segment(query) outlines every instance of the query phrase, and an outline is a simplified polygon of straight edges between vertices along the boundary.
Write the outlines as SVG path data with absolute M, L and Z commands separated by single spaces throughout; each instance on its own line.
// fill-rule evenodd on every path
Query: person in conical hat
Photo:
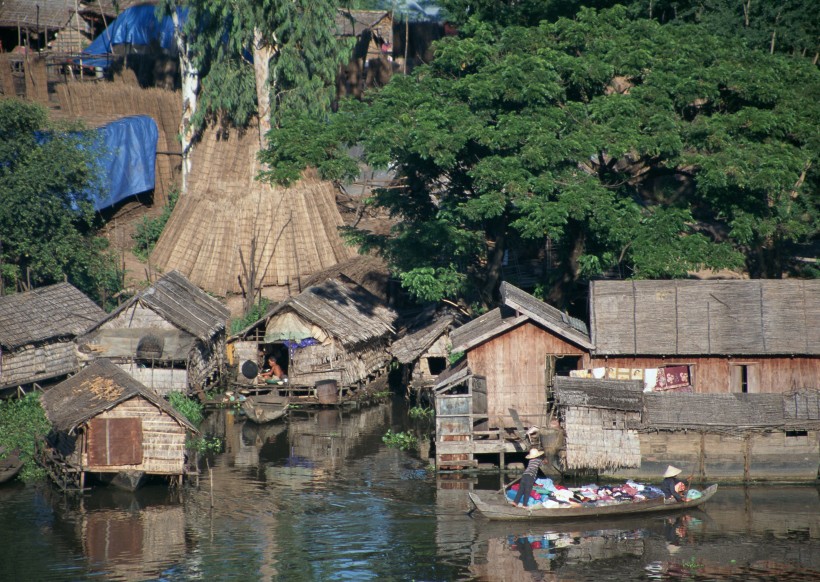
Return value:
M 513 505 L 520 507 L 525 507 L 529 504 L 530 496 L 539 469 L 543 461 L 544 452 L 536 448 L 532 448 L 525 458 L 529 461 L 520 482 L 518 491 L 513 501 Z
M 674 499 L 681 502 L 685 500 L 681 494 L 685 492 L 688 487 L 688 482 L 676 478 L 683 471 L 676 467 L 669 465 L 665 471 L 663 480 L 660 487 L 666 497 Z

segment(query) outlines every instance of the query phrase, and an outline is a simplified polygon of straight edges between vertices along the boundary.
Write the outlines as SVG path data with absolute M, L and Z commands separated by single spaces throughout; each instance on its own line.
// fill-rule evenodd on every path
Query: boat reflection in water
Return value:
M 716 496 L 702 507 L 677 513 L 554 522 L 516 522 L 488 521 L 475 512 L 465 521 L 452 519 L 454 505 L 467 513 L 471 508 L 466 492 L 474 488 L 491 486 L 487 481 L 446 475 L 438 478 L 437 491 L 438 518 L 436 534 L 439 547 L 452 546 L 454 536 L 471 536 L 469 573 L 474 579 L 491 581 L 536 580 L 600 580 L 604 573 L 606 579 L 633 580 L 691 578 L 719 580 L 783 577 L 798 580 L 820 580 L 820 491 L 812 487 L 763 487 L 751 488 L 722 486 Z

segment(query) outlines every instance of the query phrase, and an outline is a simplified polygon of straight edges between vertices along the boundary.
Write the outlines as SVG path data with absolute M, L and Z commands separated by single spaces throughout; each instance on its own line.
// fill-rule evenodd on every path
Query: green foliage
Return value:
M 454 364 L 464 357 L 465 351 L 457 351 L 455 352 L 450 352 L 448 355 L 448 361 L 450 365 Z
M 19 449 L 21 460 L 25 463 L 18 477 L 25 482 L 29 482 L 45 478 L 45 471 L 36 464 L 34 455 L 36 443 L 44 439 L 49 432 L 51 427 L 40 404 L 38 393 L 30 393 L 19 399 L 0 400 L 0 447 L 4 447 L 9 452 Z
M 19 288 L 52 284 L 66 279 L 102 304 L 121 288 L 122 276 L 115 256 L 108 249 L 108 241 L 95 235 L 96 220 L 92 200 L 100 191 L 97 157 L 99 153 L 92 134 L 77 127 L 49 124 L 45 107 L 15 99 L 0 99 L 0 275 L 3 287 Z
M 435 413 L 433 409 L 431 408 L 419 406 L 415 406 L 410 408 L 409 413 L 410 418 L 416 420 L 430 420 L 434 417 Z
M 411 450 L 417 448 L 418 444 L 418 438 L 409 432 L 393 432 L 392 429 L 389 429 L 382 438 L 383 442 L 392 448 L 398 448 L 403 451 Z
M 139 259 L 146 261 L 160 237 L 169 219 L 179 197 L 179 191 L 175 186 L 169 191 L 168 202 L 163 209 L 162 213 L 157 217 L 152 219 L 144 216 L 138 224 L 132 237 L 135 242 L 133 252 Z
M 186 448 L 196 451 L 201 454 L 217 454 L 223 451 L 223 440 L 219 437 L 214 437 L 210 438 L 206 436 L 190 438 L 186 443 Z
M 173 391 L 168 394 L 168 402 L 191 423 L 195 426 L 199 426 L 203 419 L 203 412 L 202 405 L 197 401 L 178 391 Z
M 194 122 L 199 128 L 207 121 L 229 122 L 237 127 L 246 127 L 257 111 L 257 79 L 249 56 L 255 48 L 271 48 L 270 75 L 266 89 L 270 94 L 272 126 L 277 126 L 283 112 L 290 109 L 316 116 L 323 114 L 329 107 L 335 91 L 335 78 L 338 68 L 347 58 L 350 41 L 334 36 L 336 9 L 340 2 L 325 0 L 273 0 L 265 2 L 250 0 L 189 0 L 183 4 L 190 10 L 184 32 L 190 45 L 195 67 L 201 75 L 201 90 Z M 162 11 L 179 2 L 173 0 L 165 0 Z
M 813 239 L 818 233 L 818 155 L 820 148 L 820 72 L 806 60 L 786 58 L 744 48 L 729 36 L 712 34 L 705 27 L 683 24 L 665 26 L 652 19 L 631 19 L 623 6 L 599 12 L 580 7 L 574 20 L 545 21 L 536 26 L 498 28 L 473 20 L 462 38 L 445 38 L 437 44 L 435 61 L 367 96 L 368 102 L 344 102 L 327 123 L 288 119 L 262 156 L 277 176 L 295 176 L 304 165 L 316 166 L 328 178 L 343 179 L 356 171 L 346 148 L 360 144 L 364 161 L 376 167 L 395 167 L 401 187 L 377 191 L 369 202 L 397 219 L 389 234 L 347 230 L 347 239 L 386 258 L 406 289 L 424 301 L 461 294 L 469 301 L 487 304 L 500 277 L 503 251 L 528 246 L 542 248 L 548 238 L 558 250 L 558 265 L 545 283 L 567 298 L 581 281 L 615 269 L 628 277 L 678 278 L 700 268 L 747 268 L 753 276 L 779 276 L 788 270 L 789 249 Z M 468 4 L 489 7 L 508 3 L 488 1 Z
M 270 302 L 267 298 L 262 297 L 257 303 L 254 303 L 250 311 L 241 317 L 231 319 L 229 328 L 232 335 L 237 333 L 262 318 L 269 308 Z

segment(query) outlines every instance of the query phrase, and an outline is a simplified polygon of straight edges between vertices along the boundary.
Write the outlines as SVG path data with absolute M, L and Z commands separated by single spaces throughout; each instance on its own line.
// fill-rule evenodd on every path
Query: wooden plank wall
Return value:
M 136 396 L 99 415 L 100 418 L 140 418 L 142 422 L 143 446 L 143 462 L 139 465 L 91 467 L 87 465 L 87 455 L 84 455 L 84 467 L 85 471 L 115 472 L 130 470 L 144 471 L 149 474 L 178 475 L 183 473 L 185 452 L 184 447 L 186 432 L 184 427 L 180 425 L 170 416 L 142 397 Z
M 699 357 L 683 356 L 679 358 L 671 356 L 666 358 L 650 357 L 625 357 L 591 358 L 588 367 L 653 368 L 676 364 L 687 364 L 693 367 L 694 388 L 696 393 L 731 393 L 731 369 L 737 364 L 753 364 L 758 368 L 759 391 L 769 393 L 784 393 L 799 389 L 813 389 L 820 388 L 820 358 L 812 357 L 739 357 L 734 358 L 718 357 Z
M 660 480 L 667 465 L 672 464 L 683 469 L 684 477 L 694 472 L 696 478 L 701 475 L 707 480 L 743 481 L 748 465 L 748 475 L 751 480 L 810 481 L 816 480 L 820 466 L 820 431 L 810 431 L 804 436 L 788 436 L 782 431 L 733 435 L 725 434 L 701 434 L 694 431 L 682 432 L 662 432 L 640 433 L 641 455 L 641 466 L 636 469 L 628 469 L 612 474 L 639 479 Z
M 74 342 L 63 341 L 34 346 L 30 345 L 15 351 L 4 351 L 0 357 L 0 387 L 13 386 L 30 383 L 68 374 L 77 371 L 79 366 Z
M 468 351 L 467 356 L 470 368 L 473 374 L 486 377 L 489 422 L 492 427 L 515 427 L 508 411 L 510 407 L 516 409 L 524 424 L 543 424 L 545 420 L 546 393 L 545 388 L 545 362 L 548 355 L 563 355 L 582 356 L 584 351 L 529 322 L 519 326 Z

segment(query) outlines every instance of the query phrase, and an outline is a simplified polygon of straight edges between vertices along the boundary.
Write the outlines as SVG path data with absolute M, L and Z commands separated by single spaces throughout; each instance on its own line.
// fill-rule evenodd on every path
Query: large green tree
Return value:
M 408 77 L 398 77 L 364 103 L 349 102 L 327 123 L 294 119 L 275 137 L 264 158 L 273 166 L 272 180 L 291 180 L 304 164 L 314 164 L 326 175 L 341 179 L 357 170 L 344 145 L 361 144 L 367 163 L 396 168 L 399 186 L 379 191 L 370 203 L 388 210 L 398 221 L 389 235 L 353 231 L 350 237 L 386 256 L 409 289 L 425 300 L 477 290 L 487 302 L 497 285 L 504 253 L 510 246 L 549 239 L 562 249 L 561 266 L 547 282 L 555 301 L 564 302 L 580 280 L 617 268 L 628 277 L 680 277 L 695 269 L 747 266 L 756 275 L 780 276 L 789 245 L 809 240 L 817 231 L 818 94 L 820 75 L 807 59 L 792 59 L 747 49 L 695 25 L 665 26 L 653 20 L 630 20 L 624 8 L 603 11 L 581 10 L 575 20 L 562 19 L 534 27 L 505 27 L 501 33 L 473 21 L 473 36 L 440 42 L 433 62 Z
M 0 99 L 0 288 L 7 292 L 58 282 L 66 279 L 101 303 L 119 289 L 120 275 L 115 258 L 107 249 L 107 241 L 95 235 L 95 217 L 92 198 L 97 191 L 97 168 L 92 136 L 75 128 L 56 127 L 48 123 L 46 108 L 15 99 Z

